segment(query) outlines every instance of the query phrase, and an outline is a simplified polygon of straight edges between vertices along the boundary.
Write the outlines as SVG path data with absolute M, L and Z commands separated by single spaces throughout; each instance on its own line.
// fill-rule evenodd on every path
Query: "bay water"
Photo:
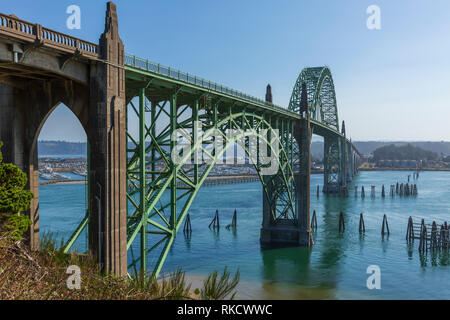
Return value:
M 424 218 L 426 223 L 450 221 L 450 172 L 421 172 L 418 180 L 412 180 L 412 172 L 398 171 L 380 171 L 376 172 L 360 172 L 353 181 L 347 198 L 335 196 L 316 195 L 316 188 L 323 185 L 323 175 L 311 175 L 311 211 L 316 210 L 318 227 L 314 234 L 314 244 L 312 248 L 302 248 L 298 247 L 262 249 L 259 240 L 262 217 L 262 186 L 258 183 L 251 183 L 205 187 L 201 189 L 189 211 L 193 230 L 189 238 L 180 231 L 167 257 L 163 270 L 166 274 L 181 267 L 197 287 L 199 281 L 215 270 L 221 271 L 227 266 L 232 273 L 239 269 L 241 276 L 237 298 L 250 299 L 450 299 L 450 265 L 449 252 L 419 254 L 417 239 L 413 245 L 408 245 L 405 238 L 408 219 L 411 215 L 416 223 Z M 59 239 L 68 239 L 84 216 L 86 207 L 85 200 L 85 184 L 40 186 L 40 232 L 52 232 Z M 419 195 L 406 197 L 389 197 L 389 185 L 397 183 L 407 183 L 407 175 L 411 175 L 411 182 L 417 184 Z M 366 282 L 371 275 L 366 269 L 373 265 L 379 266 L 381 273 L 381 289 L 368 289 Z M 221 229 L 216 232 L 208 228 L 216 210 L 220 211 Z M 381 236 L 382 219 L 386 213 L 391 235 Z M 224 226 L 232 222 L 233 210 L 237 211 L 237 230 L 226 230 Z M 84 233 L 74 247 L 80 252 L 86 249 L 86 234 Z M 360 213 L 364 215 L 366 234 L 360 234 L 358 230 Z M 343 211 L 346 231 L 339 233 L 339 214 Z M 371 184 L 376 186 L 375 199 L 370 196 Z M 381 187 L 384 183 L 387 197 L 381 198 Z M 359 192 L 364 184 L 366 196 L 363 200 Z M 149 264 L 157 260 L 157 255 L 149 255 Z M 354 185 L 358 185 L 358 197 L 354 196 Z

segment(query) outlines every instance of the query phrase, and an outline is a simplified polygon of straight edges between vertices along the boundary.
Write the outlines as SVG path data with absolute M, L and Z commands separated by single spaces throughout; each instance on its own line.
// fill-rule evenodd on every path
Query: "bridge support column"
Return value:
M 305 246 L 310 246 L 313 244 L 312 233 L 310 226 L 310 196 L 311 152 L 311 131 L 309 117 L 309 113 L 306 119 L 299 120 L 299 125 L 300 129 L 295 133 L 296 139 L 299 145 L 300 155 L 300 173 L 295 175 L 295 181 L 297 196 L 297 212 L 298 218 L 299 240 L 299 244 Z
M 340 159 L 340 143 L 339 138 L 334 137 L 330 136 L 324 136 L 324 181 L 323 192 L 327 194 L 330 193 L 338 193 L 340 189 L 340 172 L 341 168 Z
M 260 235 L 260 242 L 263 244 L 272 244 L 272 226 L 274 221 L 273 216 L 273 209 L 270 204 L 274 199 L 268 199 L 274 192 L 267 186 L 267 194 L 263 189 L 263 218 L 262 227 Z M 267 181 L 269 177 L 262 177 L 267 185 Z
M 353 180 L 354 174 L 354 163 L 353 158 L 354 158 L 352 149 L 351 144 L 347 143 L 346 142 L 347 158 L 347 182 L 351 182 Z
M 9 86 L 5 84 L 0 84 L 0 141 L 3 141 L 4 145 L 1 149 L 5 163 L 12 163 L 18 166 L 28 177 L 27 189 L 33 192 L 34 196 L 30 204 L 30 208 L 28 214 L 33 223 L 26 238 L 32 250 L 39 250 L 39 181 L 37 148 L 33 147 L 33 140 L 28 138 L 26 133 L 34 132 L 26 122 L 31 120 L 33 114 L 30 109 L 30 101 L 26 92 Z
M 346 136 L 345 123 L 343 120 L 342 125 L 342 133 L 343 135 L 341 139 L 340 137 L 340 157 L 339 155 L 340 160 L 339 181 L 339 192 L 345 194 L 347 186 L 347 175 L 348 171 L 347 152 L 347 147 Z
M 99 45 L 99 56 L 109 63 L 97 62 L 91 66 L 90 88 L 91 92 L 90 103 L 90 144 L 91 150 L 90 189 L 91 213 L 89 225 L 90 252 L 97 258 L 104 271 L 123 276 L 127 275 L 127 203 L 126 190 L 127 186 L 126 171 L 127 166 L 126 147 L 126 114 L 125 91 L 125 76 L 124 69 L 119 67 L 124 65 L 124 46 L 119 36 L 117 15 L 115 5 L 109 1 L 107 8 L 105 31 L 100 38 Z
M 302 119 L 297 122 L 294 129 L 294 136 L 299 146 L 300 154 L 300 172 L 295 175 L 295 185 L 297 197 L 295 212 L 296 211 L 297 220 L 295 224 L 288 220 L 280 219 L 274 222 L 272 210 L 275 210 L 276 203 L 271 199 L 267 199 L 267 196 L 263 195 L 263 225 L 261 231 L 261 243 L 267 245 L 272 244 L 310 246 L 313 244 L 312 233 L 310 226 L 310 165 L 311 161 L 310 152 L 310 147 L 311 133 L 309 119 Z M 272 191 L 268 190 L 270 197 Z

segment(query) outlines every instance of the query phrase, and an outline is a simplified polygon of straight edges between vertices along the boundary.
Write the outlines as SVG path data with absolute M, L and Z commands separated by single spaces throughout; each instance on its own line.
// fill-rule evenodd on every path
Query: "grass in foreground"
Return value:
M 191 285 L 186 282 L 185 274 L 181 269 L 158 281 L 152 277 L 138 278 L 131 280 L 111 275 L 101 275 L 95 262 L 90 257 L 77 254 L 65 254 L 62 250 L 57 248 L 56 242 L 51 235 L 43 235 L 40 246 L 40 252 L 31 252 L 22 242 L 3 234 L 0 238 L 0 300 L 20 299 L 25 300 L 157 300 L 222 299 L 229 297 L 233 299 L 236 293 L 234 291 L 239 281 L 239 270 L 232 280 L 231 275 L 226 268 L 219 280 L 217 271 L 207 277 L 202 289 L 191 290 Z M 75 265 L 81 268 L 81 288 L 72 290 L 67 287 L 67 280 L 71 274 L 66 274 L 67 266 Z

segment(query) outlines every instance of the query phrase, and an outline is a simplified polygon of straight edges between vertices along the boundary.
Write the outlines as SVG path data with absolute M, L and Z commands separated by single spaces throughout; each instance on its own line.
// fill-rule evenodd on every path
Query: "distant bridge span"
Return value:
M 5 161 L 17 164 L 29 175 L 28 187 L 35 195 L 28 213 L 33 222 L 29 235 L 30 246 L 37 250 L 39 238 L 39 195 L 37 141 L 41 128 L 52 111 L 62 102 L 72 110 L 86 131 L 88 142 L 89 171 L 88 178 L 89 199 L 86 215 L 64 249 L 69 250 L 84 229 L 88 227 L 90 253 L 96 257 L 105 270 L 120 275 L 151 271 L 158 276 L 168 252 L 199 190 L 214 165 L 222 158 L 226 149 L 239 143 L 255 167 L 263 187 L 263 205 L 261 243 L 266 244 L 278 242 L 312 246 L 309 210 L 310 140 L 313 133 L 324 137 L 324 192 L 346 193 L 347 186 L 357 172 L 359 153 L 347 137 L 344 124 L 340 128 L 333 79 L 327 67 L 305 68 L 297 79 L 288 109 L 273 104 L 269 87 L 265 101 L 201 78 L 125 53 L 118 31 L 118 23 L 115 4 L 109 2 L 107 6 L 105 30 L 96 44 L 79 39 L 0 13 L 0 140 L 5 143 L 3 150 Z M 170 139 L 177 129 L 183 129 L 185 137 L 192 142 L 190 153 L 177 162 L 171 158 L 178 146 Z M 271 165 L 253 153 L 260 151 L 261 141 L 266 154 L 275 153 L 274 142 L 279 141 L 278 171 L 270 175 L 262 174 Z M 223 138 L 223 151 L 211 153 L 207 146 L 214 144 L 217 135 Z M 209 161 L 190 165 L 199 153 L 203 153 Z M 140 130 L 127 130 L 133 116 L 137 121 Z M 200 139 L 197 128 L 199 123 L 207 133 Z M 309 112 L 300 112 L 301 103 L 307 103 Z M 233 130 L 240 133 L 233 136 L 226 135 Z

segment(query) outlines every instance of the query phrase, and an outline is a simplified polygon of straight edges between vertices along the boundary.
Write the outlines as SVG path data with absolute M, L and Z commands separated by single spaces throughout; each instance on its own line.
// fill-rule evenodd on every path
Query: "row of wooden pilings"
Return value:
M 405 184 L 401 183 L 401 184 L 397 183 L 396 185 L 390 185 L 390 190 L 389 194 L 392 198 L 396 195 L 401 196 L 418 196 L 418 189 L 416 184 L 409 184 L 405 183 Z M 370 195 L 371 199 L 376 197 L 376 186 L 371 185 Z M 381 192 L 381 196 L 382 198 L 386 197 L 386 192 L 385 187 L 386 186 L 382 185 Z M 360 192 L 361 198 L 365 198 L 366 194 L 364 186 L 362 186 Z M 355 198 L 358 197 L 358 186 L 354 186 L 354 192 Z M 320 189 L 317 185 L 317 198 L 321 197 L 320 196 Z M 348 192 L 345 188 L 341 195 L 348 196 Z
M 209 229 L 218 230 L 220 229 L 220 223 L 219 212 L 220 211 L 216 210 L 215 214 L 212 221 L 211 221 L 209 225 Z M 191 223 L 190 214 L 187 214 L 184 225 L 183 232 L 188 233 L 192 233 L 192 227 Z M 226 228 L 228 230 L 231 228 L 236 228 L 237 226 L 237 210 L 235 210 L 233 215 L 231 224 L 227 225 Z
M 390 185 L 390 190 L 389 194 L 392 198 L 396 195 L 403 196 L 417 196 L 418 194 L 418 189 L 416 184 L 401 184 L 397 183 L 396 185 Z M 371 188 L 370 195 L 371 199 L 376 197 L 376 187 L 372 185 Z M 382 198 L 386 197 L 386 190 L 384 185 L 382 185 L 381 192 L 381 196 Z M 362 186 L 360 196 L 361 194 L 361 198 L 365 198 L 365 191 L 364 186 Z M 355 192 L 354 190 L 355 197 L 358 197 L 358 186 L 355 186 Z
M 427 250 L 433 251 L 446 249 L 450 249 L 450 226 L 445 222 L 439 226 L 435 221 L 431 224 L 426 224 L 424 219 L 421 220 L 421 223 L 415 223 L 411 217 L 409 217 L 406 238 L 407 241 L 412 242 L 416 239 L 419 239 L 419 251 L 422 253 L 429 251 Z
M 230 184 L 238 184 L 256 182 L 260 181 L 261 180 L 257 177 L 250 176 L 248 177 L 238 177 L 234 178 L 234 177 L 227 178 L 209 179 L 205 180 L 205 181 L 202 186 L 208 187 L 209 186 L 221 185 Z
M 384 215 L 383 218 L 381 230 L 381 234 L 384 235 L 389 235 L 390 233 L 388 221 L 386 215 Z M 345 231 L 345 224 L 344 215 L 342 211 L 341 211 L 339 215 L 339 233 L 341 233 Z M 366 229 L 365 227 L 365 223 L 363 213 L 360 214 L 359 227 L 359 232 L 361 233 L 365 233 Z M 314 209 L 311 219 L 311 229 L 316 230 L 318 225 L 317 222 L 317 217 L 316 212 Z
M 450 226 L 445 222 L 439 226 L 434 220 L 431 225 L 425 223 L 424 219 L 422 219 L 421 223 L 414 223 L 412 217 L 409 216 L 406 237 L 407 242 L 413 242 L 415 238 L 420 240 L 419 245 L 419 252 L 423 253 L 429 250 L 432 251 L 450 249 Z M 390 235 L 389 225 L 386 214 L 384 214 L 381 229 L 381 235 Z M 345 232 L 345 221 L 343 212 L 340 212 L 339 217 L 339 233 Z M 316 230 L 318 225 L 316 212 L 314 209 L 311 219 L 311 229 Z M 364 234 L 366 230 L 364 218 L 361 212 L 359 222 L 359 232 Z

